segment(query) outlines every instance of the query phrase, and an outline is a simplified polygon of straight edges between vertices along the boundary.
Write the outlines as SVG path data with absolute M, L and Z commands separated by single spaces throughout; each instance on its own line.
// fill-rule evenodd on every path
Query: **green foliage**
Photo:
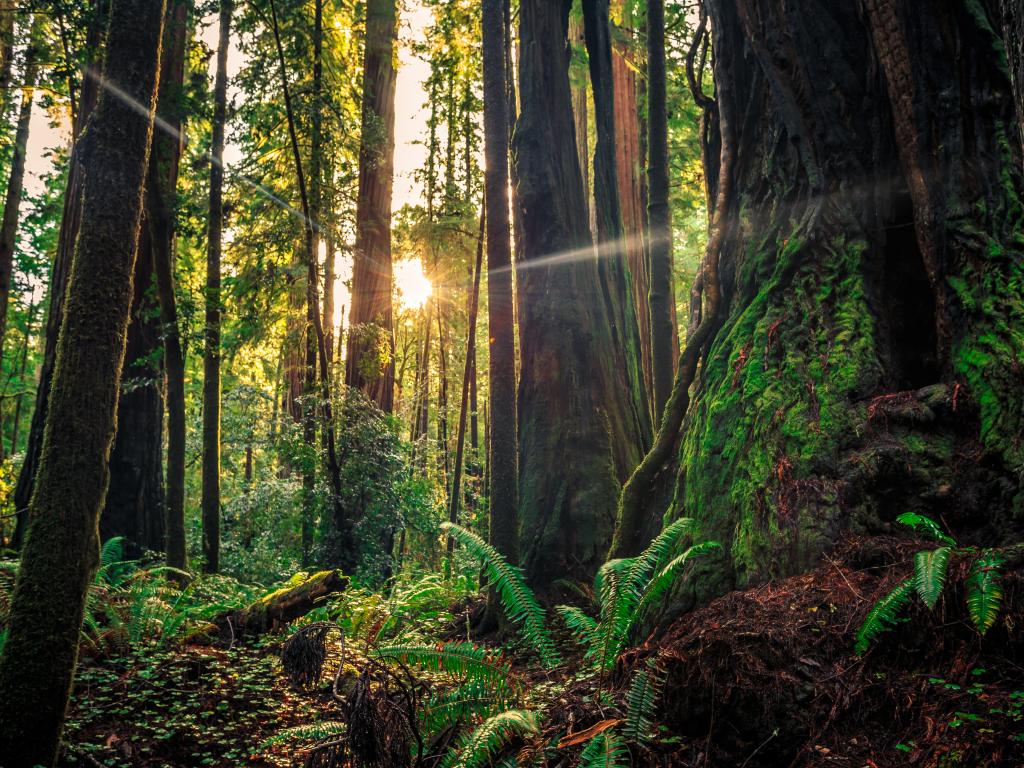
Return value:
M 985 550 L 975 562 L 967 578 L 966 584 L 968 609 L 977 630 L 982 636 L 993 626 L 997 618 L 1002 604 L 1003 594 L 999 579 L 1003 559 L 992 550 Z
M 481 768 L 491 763 L 504 746 L 516 738 L 540 733 L 536 713 L 526 710 L 507 710 L 489 718 L 473 731 L 463 735 L 441 763 L 441 768 Z
M 592 738 L 583 750 L 581 755 L 579 764 L 580 768 L 626 768 L 630 765 L 629 752 L 620 737 L 613 731 L 606 731 Z
M 909 603 L 914 588 L 912 580 L 907 580 L 902 582 L 873 606 L 857 633 L 855 647 L 855 652 L 862 655 L 876 637 L 892 628 L 898 620 L 897 612 Z
M 466 550 L 472 557 L 481 561 L 488 577 L 488 582 L 497 592 L 509 620 L 519 625 L 523 637 L 538 655 L 545 666 L 556 666 L 561 660 L 552 637 L 545 624 L 545 613 L 533 592 L 526 583 L 521 570 L 509 564 L 499 552 L 473 532 L 454 524 L 444 523 L 441 527 Z
M 623 735 L 631 743 L 646 744 L 651 740 L 654 723 L 655 709 L 663 688 L 665 679 L 664 674 L 656 665 L 653 660 L 649 660 L 645 668 L 636 673 L 626 697 L 627 711 Z
M 586 648 L 586 658 L 595 663 L 602 672 L 611 669 L 628 642 L 634 629 L 653 607 L 658 606 L 681 578 L 684 566 L 691 560 L 720 548 L 716 542 L 699 542 L 673 558 L 682 538 L 696 534 L 696 524 L 691 518 L 680 518 L 667 526 L 639 556 L 608 561 L 599 569 L 594 582 L 594 591 L 599 603 L 600 619 L 596 621 L 577 608 L 560 606 L 556 609 L 577 641 Z
M 476 647 L 471 642 L 441 644 L 433 646 L 427 645 L 392 646 L 377 648 L 374 653 L 382 659 L 393 659 L 409 666 L 432 672 L 443 673 L 461 683 L 474 682 L 487 684 L 497 697 L 506 695 L 514 679 L 509 662 L 503 655 L 491 649 Z
M 345 723 L 336 721 L 323 721 L 294 727 L 283 730 L 263 742 L 261 749 L 267 749 L 278 744 L 295 741 L 321 741 L 343 735 L 346 730 Z
M 937 523 L 926 516 L 911 512 L 907 512 L 897 516 L 896 521 L 910 528 L 918 533 L 922 533 L 935 540 L 951 546 L 956 546 L 956 541 L 942 530 Z
M 934 609 L 947 580 L 950 559 L 954 554 L 962 557 L 975 556 L 974 563 L 965 581 L 966 604 L 971 618 L 979 634 L 984 635 L 995 624 L 1002 604 L 1003 593 L 999 580 L 1003 559 L 995 550 L 987 549 L 978 554 L 975 548 L 960 548 L 952 537 L 945 533 L 936 522 L 925 516 L 913 513 L 904 513 L 897 518 L 898 522 L 947 545 L 933 550 L 922 550 L 915 554 L 913 575 L 876 603 L 868 614 L 856 635 L 855 652 L 862 655 L 878 635 L 892 628 L 898 620 L 897 613 L 908 604 L 915 591 L 930 610 Z
M 952 551 L 950 547 L 941 547 L 934 550 L 924 550 L 915 554 L 915 570 L 913 580 L 916 591 L 929 609 L 934 608 L 945 584 L 949 562 Z

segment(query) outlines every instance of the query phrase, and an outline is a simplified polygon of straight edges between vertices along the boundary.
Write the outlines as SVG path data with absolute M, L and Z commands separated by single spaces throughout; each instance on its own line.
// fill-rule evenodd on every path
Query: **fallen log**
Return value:
M 245 608 L 224 612 L 212 620 L 217 629 L 221 642 L 234 642 L 245 637 L 252 637 L 274 631 L 303 616 L 319 605 L 322 600 L 329 595 L 343 591 L 349 580 L 336 570 L 318 572 L 301 579 L 293 579 L 283 587 L 262 597 Z

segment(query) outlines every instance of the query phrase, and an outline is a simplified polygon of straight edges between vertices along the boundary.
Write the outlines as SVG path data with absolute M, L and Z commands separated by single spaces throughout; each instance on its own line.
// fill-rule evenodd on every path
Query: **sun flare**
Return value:
M 396 262 L 394 269 L 394 282 L 399 293 L 401 306 L 406 309 L 419 309 L 424 306 L 432 293 L 432 285 L 424 273 L 421 260 L 417 258 Z

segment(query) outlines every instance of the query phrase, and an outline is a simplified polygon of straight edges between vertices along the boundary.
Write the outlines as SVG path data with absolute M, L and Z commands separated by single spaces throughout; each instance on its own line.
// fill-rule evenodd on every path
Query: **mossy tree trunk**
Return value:
M 574 132 L 568 69 L 567 31 L 569 3 L 526 0 L 520 6 L 520 90 L 522 109 L 516 125 L 514 141 L 516 207 L 522 228 L 517 273 L 521 360 L 519 400 L 520 513 L 523 561 L 530 579 L 543 591 L 556 579 L 588 579 L 604 559 L 614 528 L 616 498 L 621 484 L 638 460 L 641 447 L 636 430 L 633 398 L 617 365 L 616 339 L 589 230 Z
M 83 181 L 80 135 L 94 108 L 99 92 L 97 78 L 92 74 L 101 62 L 101 46 L 105 33 L 109 4 L 107 0 L 95 2 L 86 36 L 85 51 L 87 58 L 77 111 L 72 128 L 72 146 L 57 248 L 48 283 L 49 296 L 43 356 L 24 458 L 19 472 L 14 494 L 14 503 L 18 513 L 14 544 L 20 547 L 27 527 L 27 510 L 32 496 L 41 450 L 56 357 L 56 352 L 73 252 L 81 220 L 81 200 Z
M 706 594 L 806 569 L 845 532 L 885 532 L 896 515 L 911 509 L 942 520 L 964 541 L 988 542 L 1020 536 L 1024 525 L 1024 336 L 1024 213 L 1020 139 L 995 0 L 907 5 L 880 0 L 858 4 L 800 2 L 783 6 L 758 0 L 714 0 L 707 5 L 712 21 L 719 112 L 734 116 L 734 156 L 726 178 L 731 184 L 719 270 L 723 287 L 724 322 L 706 355 L 694 402 L 680 436 L 678 488 L 670 514 L 689 514 L 702 520 L 704 536 L 723 542 L 729 564 L 708 566 L 698 591 Z
M 165 2 L 149 0 L 114 0 L 111 8 L 104 79 L 118 83 L 124 97 L 104 90 L 83 134 L 80 147 L 84 171 L 82 215 L 69 284 L 39 468 L 29 512 L 28 530 L 9 615 L 9 634 L 0 662 L 0 752 L 8 768 L 54 764 L 76 663 L 79 636 L 87 590 L 97 568 L 99 556 L 98 519 L 107 489 L 109 452 L 114 435 L 117 402 L 133 284 L 133 271 L 141 216 L 143 183 L 152 137 Z
M 394 390 L 394 344 L 392 318 L 392 285 L 391 224 L 394 156 L 395 46 L 397 31 L 397 0 L 368 0 L 366 11 L 366 38 L 363 79 L 362 126 L 360 153 L 355 252 L 352 281 L 352 300 L 346 370 L 346 385 L 363 389 L 383 411 L 392 411 Z

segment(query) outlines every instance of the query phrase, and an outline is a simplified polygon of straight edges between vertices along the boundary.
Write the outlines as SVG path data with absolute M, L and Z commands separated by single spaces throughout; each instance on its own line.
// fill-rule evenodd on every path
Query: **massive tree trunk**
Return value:
M 886 531 L 895 515 L 911 509 L 945 521 L 963 541 L 987 542 L 1020 537 L 1024 512 L 1022 484 L 1024 412 L 1024 338 L 1016 331 L 1024 322 L 1021 148 L 1008 73 L 995 32 L 1000 27 L 994 0 L 968 4 L 946 0 L 914 6 L 874 0 L 858 4 L 797 2 L 784 7 L 760 0 L 710 1 L 719 112 L 734 116 L 735 147 L 720 268 L 724 290 L 725 322 L 707 353 L 696 398 L 681 435 L 679 489 L 671 512 L 701 519 L 706 536 L 723 542 L 730 565 L 709 567 L 699 590 L 705 594 L 805 569 L 845 531 Z
M 519 391 L 520 501 L 523 560 L 529 576 L 538 587 L 546 590 L 554 579 L 588 579 L 604 559 L 615 521 L 615 501 L 620 485 L 637 461 L 638 447 L 633 400 L 617 367 L 616 337 L 604 298 L 604 287 L 590 236 L 574 136 L 566 41 L 568 4 L 537 0 L 524 0 L 520 9 L 520 88 L 522 111 L 514 131 L 516 204 L 522 223 L 521 258 L 517 263 L 518 306 L 521 348 L 521 379 Z
M 652 436 L 649 401 L 646 392 L 642 363 L 642 355 L 628 254 L 628 235 L 624 230 L 620 204 L 617 156 L 616 114 L 618 107 L 615 102 L 609 0 L 583 0 L 584 23 L 594 104 L 597 139 L 594 156 L 594 207 L 597 224 L 598 268 L 612 334 L 613 370 L 621 380 L 617 386 L 629 397 L 628 411 L 620 416 L 621 421 L 619 437 L 629 443 L 622 448 L 634 453 L 627 471 L 635 466 L 650 445 Z
M 1000 0 L 1002 11 L 1002 24 L 1003 42 L 1006 52 L 1008 64 L 1015 97 L 1019 127 L 1024 141 L 1024 4 L 1019 0 Z
M 72 148 L 64 197 L 63 210 L 57 249 L 48 284 L 49 296 L 44 348 L 34 406 L 24 458 L 15 488 L 14 501 L 18 513 L 14 544 L 20 547 L 28 522 L 26 511 L 32 495 L 40 456 L 56 357 L 56 352 L 73 252 L 81 220 L 81 200 L 83 181 L 81 150 L 79 139 L 82 128 L 91 115 L 99 93 L 98 80 L 94 75 L 99 66 L 102 41 L 105 35 L 109 4 L 108 0 L 99 0 L 95 4 L 86 37 L 85 50 L 87 56 L 77 112 L 72 126 Z
M 234 4 L 233 0 L 221 0 L 219 11 L 219 37 L 215 81 L 210 174 L 205 315 L 203 406 L 202 438 L 203 444 L 201 507 L 202 511 L 205 565 L 215 571 L 219 565 L 220 492 L 220 421 L 221 399 L 220 356 L 221 326 L 221 254 L 224 211 L 223 207 L 224 153 L 227 92 L 227 61 L 230 38 L 230 27 Z
M 397 30 L 396 0 L 370 0 L 367 4 L 366 40 L 363 80 L 362 125 L 359 172 L 359 184 L 349 337 L 346 365 L 346 385 L 362 388 L 383 411 L 391 412 L 393 405 L 394 373 L 394 345 L 392 315 L 391 219 L 394 151 L 395 45 Z
M 7 768 L 54 764 L 77 659 L 78 642 L 87 590 L 99 562 L 98 518 L 107 488 L 109 451 L 114 436 L 116 408 L 132 292 L 133 273 L 142 207 L 142 191 L 152 134 L 165 3 L 151 0 L 113 0 L 103 78 L 118 84 L 121 94 L 104 91 L 84 133 L 81 152 L 85 173 L 81 222 L 67 295 L 66 321 L 60 335 L 39 471 L 29 513 L 29 527 L 9 613 L 9 634 L 0 663 L 0 750 Z

